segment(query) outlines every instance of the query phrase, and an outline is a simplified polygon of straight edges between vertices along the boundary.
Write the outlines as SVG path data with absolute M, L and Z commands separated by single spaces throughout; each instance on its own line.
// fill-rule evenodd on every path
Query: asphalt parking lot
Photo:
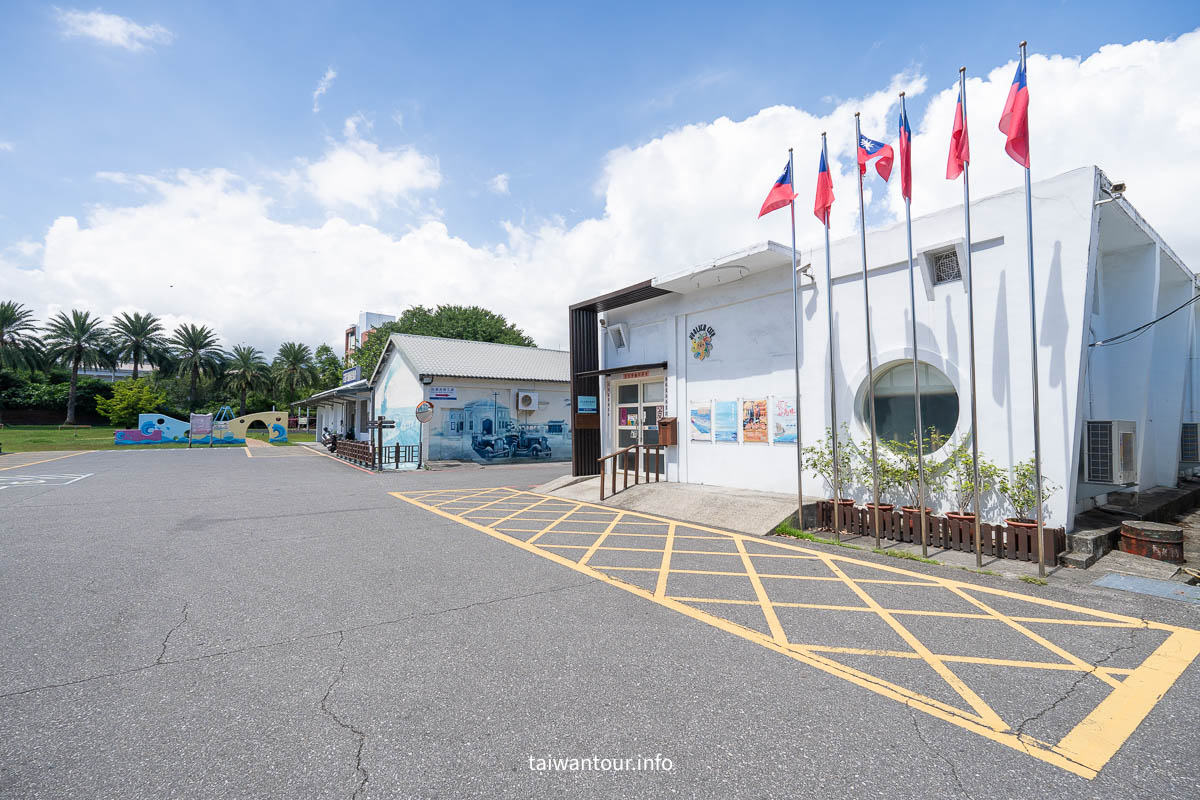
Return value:
M 821 547 L 793 547 L 627 517 L 617 522 L 586 506 L 557 511 L 526 490 L 564 472 L 565 464 L 475 468 L 373 476 L 301 448 L 97 452 L 11 468 L 0 462 L 0 797 L 861 797 L 962 798 L 1197 796 L 1199 759 L 1191 731 L 1200 697 L 1200 666 L 1179 663 L 1182 654 L 1139 671 L 1169 640 L 1186 645 L 1200 626 L 1195 607 L 1172 601 L 1074 585 L 1040 587 Z M 1097 770 L 1079 770 L 972 729 L 971 714 L 986 722 L 989 708 L 1015 732 L 1054 746 L 1116 692 L 1151 702 Z M 865 589 L 881 608 L 905 609 L 904 626 L 984 705 L 964 708 L 962 693 L 931 660 L 899 652 L 907 641 L 879 622 L 900 614 L 848 613 Z M 1053 659 L 1046 646 L 1018 632 L 1007 618 L 1081 660 L 1079 666 L 1029 667 Z M 669 559 L 678 575 L 662 568 L 669 547 L 653 537 L 695 537 Z M 955 583 L 961 608 L 928 597 Z M 967 715 L 957 721 L 933 714 L 941 705 Z M 1004 619 L 979 620 L 979 599 Z M 748 577 L 766 557 L 773 573 Z M 1154 677 L 1179 668 L 1168 684 Z

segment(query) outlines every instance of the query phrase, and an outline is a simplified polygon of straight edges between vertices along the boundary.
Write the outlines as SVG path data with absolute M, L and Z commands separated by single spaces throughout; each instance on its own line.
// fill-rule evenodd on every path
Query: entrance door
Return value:
M 614 429 L 616 433 L 615 448 L 620 449 L 636 444 L 657 444 L 659 440 L 659 421 L 664 414 L 664 384 L 661 378 L 647 381 L 623 383 L 616 385 L 617 403 Z M 665 469 L 665 460 L 651 453 L 643 453 L 642 471 L 663 473 Z M 636 465 L 632 453 L 617 457 L 617 469 L 634 469 Z

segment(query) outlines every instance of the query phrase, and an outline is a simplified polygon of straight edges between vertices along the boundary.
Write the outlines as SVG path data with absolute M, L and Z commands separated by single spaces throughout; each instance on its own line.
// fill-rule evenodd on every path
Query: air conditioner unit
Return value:
M 527 412 L 532 412 L 537 410 L 538 406 L 538 394 L 535 392 L 518 392 L 517 407 L 518 411 Z
M 1200 463 L 1200 423 L 1192 422 L 1184 422 L 1181 429 L 1180 461 L 1188 464 Z
M 1085 479 L 1087 483 L 1118 485 L 1137 484 L 1137 470 L 1136 423 L 1131 421 L 1086 421 L 1085 426 Z

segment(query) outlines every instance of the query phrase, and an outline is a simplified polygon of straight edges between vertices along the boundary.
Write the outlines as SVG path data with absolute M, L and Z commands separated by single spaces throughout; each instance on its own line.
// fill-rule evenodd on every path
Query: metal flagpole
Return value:
M 969 349 L 970 404 L 973 477 L 973 497 L 974 513 L 973 534 L 977 568 L 982 566 L 981 509 L 981 477 L 979 461 L 978 439 L 979 435 L 977 408 L 976 365 L 973 290 L 974 286 L 972 264 L 969 187 L 969 162 L 963 163 L 965 247 L 967 288 Z M 967 121 L 967 104 L 965 92 L 965 66 L 960 68 L 960 99 L 962 111 L 964 136 L 970 136 Z
M 868 377 L 868 396 L 871 437 L 871 450 L 873 493 L 873 518 L 876 547 L 880 546 L 878 457 L 873 362 L 872 329 L 871 325 L 865 233 L 865 209 L 863 195 L 863 169 L 858 166 L 856 158 L 856 170 L 858 174 L 858 180 L 860 215 L 860 234 L 862 257 L 862 271 L 867 355 Z M 862 139 L 860 123 L 860 113 L 855 112 L 856 134 L 856 148 L 860 145 Z
M 795 359 L 794 363 L 795 381 L 795 407 L 797 434 L 796 446 L 797 466 L 797 492 L 798 500 L 797 527 L 803 529 L 803 464 L 800 407 L 800 324 L 797 264 L 795 208 L 794 197 L 789 204 L 791 215 L 792 243 L 792 286 Z M 794 196 L 794 188 L 793 149 L 789 147 L 789 163 L 788 172 Z
M 912 360 L 914 384 L 914 400 L 918 465 L 918 497 L 922 550 L 923 557 L 928 557 L 928 540 L 926 506 L 926 488 L 923 460 L 923 429 L 920 388 L 917 332 L 914 266 L 912 238 L 910 199 L 906 197 L 905 201 L 908 256 L 908 272 L 910 287 L 911 328 L 912 338 Z M 902 117 L 907 120 L 906 112 L 905 93 L 901 91 L 900 96 Z M 905 157 L 902 149 L 901 157 Z
M 838 430 L 836 404 L 835 348 L 832 296 L 832 280 L 830 242 L 830 220 L 827 212 L 824 225 L 827 287 L 826 292 L 829 347 L 829 387 L 831 430 L 832 473 L 833 479 L 833 526 L 835 541 L 840 541 L 840 487 L 838 445 Z M 829 170 L 829 162 L 827 152 L 826 133 L 822 131 L 822 159 Z
M 1034 448 L 1035 492 L 1037 535 L 1036 547 L 1039 576 L 1045 577 L 1044 545 L 1043 540 L 1044 520 L 1042 490 L 1040 431 L 1039 374 L 1037 357 L 1038 353 L 1034 264 L 1034 253 L 1032 227 L 1032 208 L 1030 168 L 1025 166 L 1025 190 L 1027 221 L 1027 242 L 1031 339 L 1031 360 Z M 1021 41 L 1020 46 L 1021 69 L 1027 80 L 1026 61 L 1026 41 Z

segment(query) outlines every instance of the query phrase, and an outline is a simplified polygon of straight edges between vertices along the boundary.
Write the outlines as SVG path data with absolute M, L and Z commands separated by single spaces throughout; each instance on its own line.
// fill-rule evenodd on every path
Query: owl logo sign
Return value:
M 689 335 L 692 356 L 698 360 L 704 360 L 711 355 L 715 333 L 715 329 L 708 325 L 700 324 L 693 328 Z

